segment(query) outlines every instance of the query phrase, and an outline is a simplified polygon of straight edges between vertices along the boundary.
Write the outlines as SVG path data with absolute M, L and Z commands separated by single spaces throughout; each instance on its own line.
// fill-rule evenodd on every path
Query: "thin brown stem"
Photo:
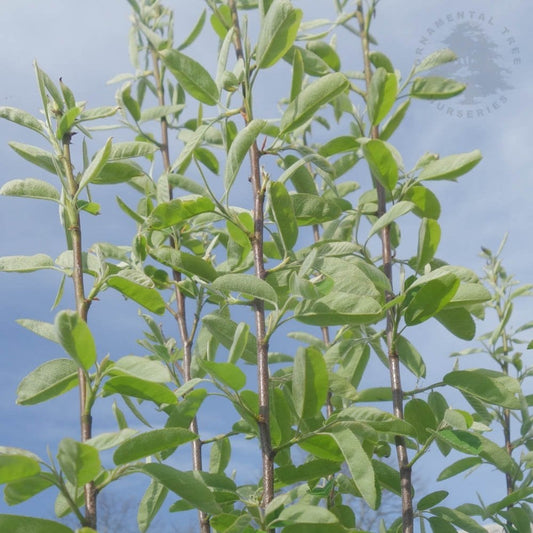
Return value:
M 257 348 L 257 365 L 259 408 L 258 425 L 262 455 L 263 491 L 262 506 L 266 507 L 272 500 L 274 496 L 274 479 L 273 456 L 270 431 L 270 416 L 269 412 L 270 398 L 269 387 L 270 383 L 268 359 L 268 343 L 266 331 L 266 322 L 264 302 L 256 299 L 254 303 L 254 310 L 256 326 Z M 260 153 L 256 142 L 254 142 L 250 150 L 251 172 L 251 178 L 253 201 L 254 232 L 251 242 L 254 261 L 255 275 L 261 279 L 265 279 L 266 275 L 263 252 L 264 230 L 264 208 L 265 192 L 260 165 Z M 235 0 L 229 0 L 228 4 L 231 10 L 234 33 L 234 43 L 237 59 L 245 60 L 244 55 L 237 9 Z M 243 84 L 243 116 L 247 125 L 253 118 L 250 102 L 249 87 L 249 78 Z
M 175 282 L 176 313 L 174 313 L 183 347 L 183 377 L 186 382 L 191 380 L 192 346 L 192 337 L 188 331 L 185 296 L 178 287 L 182 279 L 180 272 L 174 270 L 172 274 Z M 160 150 L 162 156 L 164 172 L 169 173 L 171 168 L 168 136 L 168 122 L 165 116 L 160 118 L 161 140 Z M 156 51 L 152 49 L 152 58 L 153 70 L 159 105 L 165 106 L 165 97 L 159 64 L 159 58 Z M 193 470 L 199 471 L 203 470 L 202 459 L 202 444 L 199 438 L 192 442 L 192 458 Z M 207 533 L 211 531 L 208 515 L 202 511 L 198 511 L 199 520 L 201 533 Z M 190 430 L 198 436 L 198 425 L 196 415 L 190 423 Z M 171 246 L 177 249 L 179 245 L 175 237 L 171 237 Z M 169 183 L 169 198 L 173 199 L 173 188 Z
M 392 308 L 387 310 L 386 317 L 386 339 L 388 351 L 389 371 L 394 415 L 403 420 L 403 396 L 399 357 L 395 347 L 395 312 Z M 402 515 L 402 527 L 404 533 L 413 533 L 413 514 L 411 468 L 409 464 L 407 449 L 404 438 L 400 436 L 395 436 L 395 443 L 399 468 L 401 485 Z M 371 77 L 370 49 L 368 32 L 369 18 L 365 19 L 365 14 L 363 10 L 362 1 L 358 1 L 357 18 L 358 17 L 362 47 L 366 86 L 367 93 L 370 87 Z M 392 250 L 390 238 L 390 229 L 388 225 L 381 230 L 383 271 L 391 283 L 391 292 L 387 291 L 385 297 L 388 302 L 393 298 L 392 287 L 393 280 L 392 269 Z M 386 213 L 386 195 L 384 187 L 374 178 L 378 201 L 378 218 Z M 371 128 L 371 139 L 379 139 L 379 129 L 376 125 Z
M 65 173 L 67 178 L 68 192 L 69 197 L 66 215 L 67 230 L 70 236 L 73 256 L 73 280 L 76 309 L 82 320 L 86 322 L 90 305 L 90 301 L 86 299 L 85 294 L 83 274 L 82 239 L 80 219 L 79 212 L 75 206 L 78 184 L 74 176 L 70 148 L 71 134 L 67 133 L 63 139 L 63 160 Z M 85 442 L 92 437 L 92 423 L 91 408 L 87 401 L 88 383 L 87 374 L 81 367 L 78 371 L 79 384 L 81 441 Z M 96 529 L 97 519 L 97 494 L 94 482 L 84 484 L 85 518 L 84 525 Z
M 506 450 L 510 458 L 512 456 L 513 448 L 511 437 L 511 424 L 510 409 L 503 409 L 503 422 L 504 444 Z M 507 494 L 509 495 L 513 493 L 515 489 L 515 483 L 512 475 L 508 471 L 505 475 L 506 481 Z M 509 344 L 507 335 L 504 329 L 502 333 L 502 357 L 507 358 L 509 351 Z M 505 375 L 509 375 L 509 365 L 505 360 L 502 365 L 502 370 Z M 503 311 L 498 308 L 498 313 L 500 321 L 503 319 Z

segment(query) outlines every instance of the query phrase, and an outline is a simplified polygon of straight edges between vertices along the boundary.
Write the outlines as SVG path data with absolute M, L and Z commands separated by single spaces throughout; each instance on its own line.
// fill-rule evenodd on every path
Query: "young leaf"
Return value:
M 346 90 L 350 84 L 347 79 L 342 73 L 333 73 L 325 76 L 308 85 L 294 100 L 290 102 L 281 119 L 280 130 L 280 134 L 285 134 L 301 126 L 311 119 L 318 109 Z
M 476 150 L 467 153 L 452 155 L 432 161 L 426 166 L 422 170 L 418 178 L 419 181 L 432 180 L 454 180 L 458 177 L 468 172 L 478 164 L 482 158 L 480 150 Z
M 89 445 L 75 441 L 69 438 L 63 438 L 59 445 L 57 458 L 63 472 L 70 483 L 77 487 L 79 487 L 91 481 L 97 476 L 101 469 L 101 465 L 98 452 L 96 449 Z
M 119 370 L 122 373 L 138 377 L 158 383 L 167 383 L 172 381 L 172 377 L 167 367 L 162 363 L 158 361 L 150 359 L 146 357 L 141 357 L 133 355 L 128 355 L 117 360 L 113 365 L 111 372 L 115 374 L 115 370 Z
M 156 145 L 149 142 L 129 141 L 131 142 L 121 142 L 110 145 L 109 160 L 115 160 L 126 159 L 143 156 L 148 157 L 158 150 Z M 110 142 L 111 138 L 107 141 Z
M 441 99 L 447 99 L 457 95 L 464 91 L 466 89 L 466 85 L 452 80 L 440 77 L 426 77 L 422 78 L 417 78 L 413 81 L 410 92 L 410 96 L 422 99 L 428 99 L 432 100 Z
M 235 333 L 231 346 L 229 350 L 228 359 L 228 363 L 235 364 L 241 358 L 243 354 L 248 341 L 249 329 L 248 324 L 244 322 L 240 322 L 237 327 Z
M 426 375 L 426 366 L 420 354 L 412 344 L 403 336 L 399 336 L 396 340 L 396 347 L 401 362 L 418 378 L 424 378 Z
M 100 168 L 98 173 L 94 174 L 90 179 L 92 184 L 103 185 L 117 184 L 129 181 L 134 178 L 144 176 L 145 174 L 141 167 L 136 163 L 132 161 L 108 161 Z
M 112 139 L 108 138 L 103 148 L 96 154 L 91 163 L 85 170 L 82 175 L 79 182 L 78 189 L 79 193 L 87 185 L 93 181 L 99 174 L 104 166 L 107 162 L 110 157 Z
M 470 313 L 466 309 L 462 308 L 449 309 L 445 308 L 435 315 L 435 319 L 441 323 L 445 328 L 460 339 L 471 340 L 475 337 L 476 325 Z
M 238 133 L 232 143 L 228 153 L 224 176 L 225 194 L 227 196 L 237 176 L 239 170 L 246 155 L 266 124 L 266 120 L 254 119 L 247 126 Z
M 369 233 L 368 238 L 377 233 L 390 224 L 399 217 L 404 215 L 408 213 L 413 210 L 414 206 L 413 202 L 405 201 L 400 201 L 392 206 L 388 211 L 375 222 L 371 228 Z
M 373 125 L 379 124 L 389 112 L 394 104 L 396 98 L 398 87 L 397 79 L 395 74 L 388 73 L 384 68 L 380 67 L 373 73 L 369 88 L 367 100 L 369 117 Z
M 441 491 L 436 491 L 429 494 L 420 499 L 417 505 L 417 510 L 425 510 L 430 508 L 436 505 L 442 501 L 447 497 L 449 493 L 444 490 L 439 490 Z
M 437 428 L 437 422 L 434 414 L 429 405 L 424 400 L 415 398 L 407 402 L 405 406 L 405 420 L 411 424 L 416 429 L 419 443 L 425 443 L 430 436 L 431 436 L 427 429 L 434 430 Z
M 13 150 L 23 158 L 35 165 L 55 175 L 57 174 L 56 169 L 60 167 L 59 162 L 53 154 L 37 147 L 12 141 L 8 143 Z
M 139 378 L 131 376 L 120 376 L 111 378 L 104 383 L 104 396 L 116 393 L 141 399 L 152 401 L 158 405 L 165 404 L 177 404 L 177 397 L 169 388 L 164 385 Z
M 482 463 L 482 459 L 479 457 L 466 457 L 455 462 L 443 469 L 439 475 L 436 481 L 441 481 L 452 477 L 469 469 L 476 467 Z
M 141 111 L 141 114 L 138 122 L 141 124 L 147 122 L 154 120 L 159 120 L 170 115 L 178 113 L 184 109 L 184 104 L 175 104 L 173 105 L 157 106 L 145 109 Z
M 339 56 L 334 48 L 324 41 L 320 40 L 313 40 L 306 43 L 306 48 L 311 51 L 318 56 L 334 71 L 340 71 L 341 64 Z
M 66 392 L 76 386 L 78 382 L 78 365 L 72 359 L 54 359 L 44 363 L 23 378 L 17 389 L 17 403 L 21 405 L 33 405 L 56 397 Z
M 338 218 L 342 214 L 342 209 L 337 201 L 312 194 L 302 193 L 290 194 L 290 196 L 297 222 L 299 226 L 308 225 L 321 224 Z
M 16 505 L 30 499 L 34 496 L 45 490 L 53 485 L 53 479 L 46 478 L 46 474 L 42 473 L 5 484 L 6 485 L 4 489 L 4 499 L 8 505 Z
M 212 491 L 206 484 L 198 473 L 193 471 L 182 472 L 164 464 L 150 463 L 143 466 L 143 470 L 149 475 L 171 491 L 177 494 L 184 500 L 194 507 L 209 514 L 219 514 L 222 510 L 216 501 Z
M 268 68 L 274 65 L 289 49 L 292 45 L 296 37 L 303 14 L 302 10 L 294 8 L 288 0 L 274 0 L 268 11 L 262 21 L 256 51 L 257 68 Z
M 363 145 L 363 151 L 373 177 L 379 181 L 384 187 L 390 191 L 394 189 L 398 179 L 398 165 L 391 151 L 386 143 L 378 139 L 372 139 Z
M 444 507 L 435 507 L 430 510 L 435 515 L 441 517 L 453 523 L 469 533 L 486 533 L 486 529 L 469 516 L 468 515 L 457 510 Z
M 229 438 L 227 437 L 221 439 L 217 439 L 213 444 L 210 451 L 209 470 L 210 473 L 216 473 L 223 474 L 229 463 L 231 455 L 231 443 Z
M 40 121 L 27 112 L 16 108 L 6 106 L 2 106 L 0 109 L 0 118 L 6 119 L 24 127 L 31 129 L 43 135 L 44 133 L 44 127 L 41 121 Z
M 384 125 L 381 131 L 380 135 L 380 139 L 384 141 L 388 140 L 396 130 L 399 126 L 403 120 L 410 105 L 411 100 L 408 99 L 398 106 L 388 121 Z
M 265 281 L 250 274 L 226 274 L 216 278 L 211 285 L 212 288 L 226 293 L 234 292 L 238 292 L 246 296 L 266 301 L 271 303 L 277 306 L 278 300 L 277 295 L 274 289 Z
M 0 514 L 0 531 L 12 533 L 73 533 L 72 529 L 63 524 L 58 522 L 35 517 L 12 515 L 4 514 Z
M 54 322 L 57 335 L 60 343 L 65 350 L 79 366 L 87 370 L 96 362 L 97 355 L 95 343 L 89 327 L 85 321 L 83 321 L 77 312 L 69 310 L 64 310 L 57 314 Z
M 21 197 L 48 200 L 59 202 L 60 194 L 58 190 L 52 185 L 45 181 L 31 178 L 21 179 L 12 180 L 4 184 L 0 189 L 0 195 L 17 197 Z
M 452 50 L 448 49 L 441 49 L 432 53 L 428 56 L 421 60 L 419 64 L 414 68 L 414 73 L 418 73 L 435 68 L 439 66 L 456 60 L 457 58 L 456 54 Z
M 271 183 L 269 190 L 272 210 L 276 224 L 286 250 L 287 251 L 291 250 L 296 243 L 298 236 L 298 227 L 296 217 L 294 213 L 293 206 L 289 195 L 283 183 L 278 181 Z
M 20 325 L 31 331 L 36 334 L 53 342 L 59 343 L 55 329 L 54 325 L 50 323 L 46 322 L 38 321 L 30 319 L 17 319 L 16 322 Z
M 199 101 L 207 105 L 216 105 L 219 99 L 219 91 L 217 85 L 208 72 L 200 63 L 176 50 L 171 49 L 167 49 L 159 52 L 165 64 L 185 90 L 192 96 Z
M 204 26 L 206 17 L 206 10 L 204 9 L 200 17 L 188 36 L 183 42 L 177 49 L 179 51 L 183 50 L 194 42 L 202 30 Z
M 296 354 L 294 364 L 292 390 L 296 412 L 300 418 L 305 419 L 314 417 L 320 411 L 326 400 L 328 389 L 328 376 L 326 364 L 323 355 L 315 348 L 309 347 L 306 349 L 299 349 Z
M 421 218 L 428 218 L 436 220 L 440 217 L 441 207 L 438 199 L 432 191 L 421 185 L 415 185 L 409 189 L 404 199 L 412 202 L 416 205 L 412 213 Z
M 0 272 L 31 272 L 43 269 L 54 269 L 55 264 L 51 257 L 44 254 L 38 254 L 31 256 L 8 256 L 0 257 Z
M 121 465 L 135 461 L 139 459 L 153 455 L 164 450 L 176 447 L 196 439 L 197 435 L 186 429 L 182 428 L 163 428 L 139 434 L 127 440 L 118 446 L 113 455 L 114 464 Z
M 289 101 L 293 101 L 300 93 L 302 89 L 303 80 L 304 74 L 304 66 L 302 56 L 298 49 L 296 50 L 293 56 L 292 63 L 292 71 L 291 88 Z

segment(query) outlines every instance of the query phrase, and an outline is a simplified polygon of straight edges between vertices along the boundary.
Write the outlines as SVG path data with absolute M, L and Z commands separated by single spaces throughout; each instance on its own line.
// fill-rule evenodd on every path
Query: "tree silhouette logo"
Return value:
M 520 50 L 511 30 L 504 26 L 498 27 L 493 18 L 482 12 L 467 10 L 448 14 L 433 21 L 419 41 L 416 55 L 421 59 L 437 49 L 450 48 L 459 58 L 455 61 L 441 66 L 434 71 L 435 75 L 453 79 L 467 85 L 465 91 L 451 103 L 446 101 L 435 101 L 434 105 L 441 111 L 458 118 L 470 118 L 486 116 L 496 111 L 509 100 L 507 93 L 513 89 L 512 80 L 513 69 L 520 65 Z

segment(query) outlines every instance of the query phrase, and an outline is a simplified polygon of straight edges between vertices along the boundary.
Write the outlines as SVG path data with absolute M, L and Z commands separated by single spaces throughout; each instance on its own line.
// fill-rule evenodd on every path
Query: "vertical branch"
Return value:
M 74 176 L 70 148 L 71 134 L 67 133 L 63 138 L 62 144 L 63 148 L 63 163 L 68 185 L 68 197 L 65 220 L 67 227 L 66 229 L 70 236 L 73 256 L 73 272 L 72 276 L 75 296 L 76 310 L 83 321 L 87 322 L 88 311 L 90 306 L 90 301 L 86 299 L 85 294 L 83 275 L 82 240 L 80 219 L 79 212 L 75 204 L 75 198 L 78 191 L 78 184 Z M 85 442 L 92 437 L 92 422 L 91 409 L 87 400 L 88 384 L 87 375 L 84 369 L 78 368 L 79 385 L 81 442 Z M 93 481 L 84 485 L 85 515 L 85 525 L 96 530 L 97 516 L 97 493 Z
M 389 308 L 386 314 L 386 337 L 393 408 L 394 415 L 403 420 L 403 392 L 401 383 L 400 360 L 394 344 L 395 322 L 395 308 Z M 413 533 L 413 514 L 411 468 L 409 464 L 407 449 L 404 438 L 400 436 L 395 436 L 395 443 L 399 467 L 401 486 L 402 514 L 403 533 Z M 364 64 L 365 79 L 367 92 L 370 86 L 371 76 L 370 49 L 368 31 L 370 16 L 366 19 L 361 0 L 359 0 L 356 14 L 359 24 Z M 386 226 L 381 231 L 383 269 L 392 287 L 393 280 L 392 269 L 392 259 L 390 235 L 390 227 Z M 386 213 L 386 196 L 384 187 L 374 178 L 374 184 L 377 192 L 378 202 L 378 212 L 376 216 L 380 217 Z M 377 125 L 372 127 L 370 135 L 372 139 L 379 139 L 379 129 Z M 390 301 L 393 297 L 393 292 L 386 292 L 386 301 Z
M 179 287 L 182 277 L 180 272 L 173 270 L 172 274 L 175 282 L 175 294 L 177 310 L 175 314 L 179 332 L 183 347 L 183 376 L 185 381 L 190 381 L 191 377 L 192 347 L 192 336 L 189 335 L 187 322 L 185 297 Z M 168 122 L 164 115 L 160 120 L 161 132 L 161 151 L 163 162 L 164 171 L 168 173 L 171 167 L 170 160 L 170 153 L 168 139 Z M 165 106 L 165 101 L 164 88 L 159 67 L 159 60 L 156 50 L 151 51 L 152 56 L 153 70 L 156 86 L 159 106 Z M 192 457 L 193 469 L 199 471 L 203 470 L 202 459 L 202 445 L 199 438 L 192 442 Z M 206 513 L 202 511 L 198 511 L 201 533 L 210 533 L 210 528 L 209 519 Z M 190 430 L 194 433 L 198 435 L 198 425 L 196 415 L 190 423 Z M 174 237 L 171 237 L 171 246 L 177 249 L 179 245 Z M 169 198 L 173 199 L 173 188 L 169 183 Z
M 271 444 L 269 407 L 270 403 L 269 389 L 268 342 L 266 336 L 266 324 L 264 302 L 256 299 L 254 304 L 257 344 L 257 365 L 259 408 L 258 426 L 262 453 L 263 493 L 262 504 L 264 508 L 274 498 L 274 482 L 273 453 Z M 255 274 L 259 279 L 265 279 L 266 275 L 263 252 L 264 228 L 264 211 L 265 183 L 263 183 L 260 165 L 260 153 L 256 142 L 254 142 L 249 153 L 251 165 L 251 179 L 253 198 L 254 233 L 251 240 Z M 228 4 L 231 10 L 234 33 L 234 43 L 237 59 L 245 60 L 244 56 L 238 16 L 235 0 L 229 0 Z M 243 86 L 243 96 L 244 102 L 243 115 L 246 125 L 253 119 L 249 91 L 249 70 L 245 69 L 247 73 Z

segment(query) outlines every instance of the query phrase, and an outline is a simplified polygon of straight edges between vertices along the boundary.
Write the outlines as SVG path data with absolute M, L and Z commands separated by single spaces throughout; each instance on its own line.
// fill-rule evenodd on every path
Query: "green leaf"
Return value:
M 72 359 L 54 359 L 44 363 L 23 378 L 17 389 L 17 403 L 21 405 L 32 405 L 43 402 L 58 396 L 70 390 L 76 386 L 78 382 L 78 365 Z
M 329 433 L 323 433 L 319 434 L 315 434 L 297 443 L 304 450 L 319 458 L 338 463 L 344 462 L 345 458 L 336 441 Z
M 107 285 L 115 289 L 125 296 L 131 299 L 151 312 L 158 314 L 164 314 L 166 307 L 165 301 L 157 289 L 136 283 L 136 277 L 133 273 L 126 271 L 121 271 L 118 275 L 109 276 L 106 280 Z
M 392 206 L 389 210 L 376 221 L 371 228 L 369 233 L 368 238 L 377 233 L 387 226 L 389 226 L 393 221 L 402 216 L 408 213 L 413 210 L 414 206 L 413 202 L 404 201 L 400 201 Z
M 137 122 L 140 118 L 140 107 L 138 101 L 131 96 L 131 83 L 128 83 L 122 91 L 121 94 L 121 98 L 124 105 L 131 115 L 133 119 Z
M 441 231 L 439 224 L 435 219 L 423 218 L 420 226 L 419 233 L 418 246 L 416 260 L 416 271 L 420 271 L 427 264 L 433 259 L 440 243 Z
M 141 357 L 133 355 L 128 355 L 119 359 L 113 364 L 112 371 L 118 370 L 122 373 L 124 373 L 158 383 L 166 383 L 172 381 L 172 377 L 167 367 L 159 361 L 150 359 L 146 357 Z
M 215 280 L 218 274 L 212 264 L 201 258 L 188 253 L 179 251 L 167 246 L 163 246 L 156 249 L 151 249 L 149 252 L 152 257 L 163 264 L 190 277 L 197 276 L 204 281 L 211 282 Z
M 147 221 L 148 226 L 157 229 L 163 229 L 186 221 L 199 214 L 213 211 L 215 206 L 213 202 L 208 198 L 201 196 L 200 197 L 188 199 L 176 199 L 161 203 L 152 211 Z
M 405 302 L 407 303 L 404 313 L 405 322 L 409 326 L 415 325 L 425 321 L 440 312 L 453 297 L 459 287 L 460 281 L 453 273 L 438 269 L 428 274 L 420 277 L 409 287 Z
M 453 463 L 442 470 L 437 479 L 439 481 L 445 480 L 465 471 L 470 469 L 482 463 L 482 459 L 479 457 L 468 457 L 459 460 Z
M 443 489 L 439 491 L 435 491 L 427 495 L 420 499 L 417 505 L 417 510 L 425 510 L 430 508 L 436 505 L 442 501 L 447 497 L 449 493 Z
M 403 336 L 396 337 L 396 347 L 401 362 L 418 378 L 424 378 L 426 375 L 426 366 L 420 354 L 412 344 Z
M 60 195 L 58 190 L 52 185 L 45 181 L 31 178 L 25 179 L 17 179 L 9 181 L 0 188 L 0 195 L 18 197 L 22 197 L 54 201 L 59 203 Z
M 432 533 L 457 533 L 457 530 L 451 523 L 444 519 L 436 516 L 432 516 L 428 518 L 428 520 L 431 526 Z
M 398 106 L 388 121 L 384 125 L 380 133 L 380 139 L 384 141 L 388 140 L 396 130 L 399 126 L 403 120 L 410 105 L 411 100 L 408 99 Z
M 369 54 L 369 58 L 373 66 L 377 69 L 381 67 L 388 73 L 394 74 L 394 68 L 389 58 L 384 54 L 378 51 L 371 51 Z
M 86 322 L 81 318 L 77 312 L 69 310 L 65 310 L 58 313 L 55 318 L 55 328 L 60 343 L 65 350 L 79 366 L 87 370 L 96 362 L 97 356 L 95 343 L 91 332 Z
M 177 397 L 169 388 L 164 385 L 139 378 L 131 376 L 118 376 L 113 377 L 106 381 L 103 388 L 104 396 L 107 396 L 116 393 L 141 399 L 152 401 L 158 405 L 165 404 L 177 404 Z
M 31 256 L 8 256 L 0 257 L 0 272 L 31 272 L 43 269 L 54 269 L 55 264 L 52 258 L 44 254 L 38 254 Z
M 382 306 L 373 298 L 368 296 L 333 292 L 325 298 L 313 301 L 302 301 L 296 308 L 294 312 L 296 318 L 305 324 L 316 325 L 321 327 L 326 326 L 372 323 L 378 321 L 383 315 Z
M 337 516 L 325 508 L 317 505 L 310 505 L 302 503 L 297 503 L 283 509 L 275 521 L 268 525 L 269 529 L 280 525 L 303 524 L 307 526 L 311 526 L 315 524 L 325 524 L 332 525 L 339 524 Z M 327 531 L 336 531 L 327 526 Z M 285 526 L 284 531 L 289 529 Z M 289 530 L 291 531 L 300 531 L 298 530 Z M 325 531 L 324 526 L 322 530 Z
M 447 156 L 439 159 L 434 160 L 424 167 L 418 178 L 419 181 L 432 180 L 454 180 L 458 177 L 468 172 L 478 164 L 482 158 L 481 152 L 478 149 L 471 152 Z
M 331 69 L 335 71 L 339 71 L 341 67 L 341 64 L 339 56 L 334 48 L 330 45 L 324 41 L 320 40 L 312 40 L 307 42 L 306 48 L 321 58 Z
M 294 60 L 294 56 L 298 53 L 302 56 L 304 71 L 307 75 L 320 77 L 324 76 L 331 72 L 329 65 L 318 55 L 309 49 L 296 46 L 292 46 L 287 52 L 284 57 L 285 60 L 292 64 Z
M 41 473 L 37 475 L 32 476 L 8 483 L 4 489 L 4 496 L 5 500 L 8 505 L 16 505 L 30 499 L 41 492 L 54 485 L 52 480 L 44 477 L 46 474 Z
M 221 439 L 217 439 L 213 444 L 210 451 L 209 470 L 210 473 L 218 473 L 222 474 L 227 467 L 229 463 L 231 455 L 231 443 L 229 438 L 226 437 Z
M 445 308 L 436 314 L 434 318 L 442 324 L 446 329 L 459 338 L 465 340 L 471 340 L 475 337 L 476 325 L 471 315 L 467 310 L 462 308 L 448 309 Z
M 81 443 L 69 438 L 63 438 L 59 444 L 57 457 L 63 473 L 70 483 L 77 487 L 79 487 L 93 480 L 99 473 L 101 469 L 101 465 L 98 452 L 96 449 L 89 445 Z
M 274 0 L 266 15 L 262 20 L 258 40 L 256 51 L 257 68 L 268 68 L 274 65 L 289 49 L 292 45 L 296 37 L 303 14 L 302 10 L 294 8 L 288 0 Z
M 109 117 L 115 115 L 120 108 L 119 106 L 103 106 L 87 110 L 83 110 L 79 118 L 79 122 L 101 119 Z
M 229 350 L 228 359 L 228 363 L 236 364 L 238 360 L 242 357 L 247 344 L 250 330 L 248 324 L 244 322 L 240 322 L 236 328 L 234 336 L 233 341 Z
M 456 60 L 457 58 L 456 54 L 452 50 L 448 49 L 441 49 L 432 53 L 428 56 L 421 60 L 419 64 L 414 68 L 414 73 L 418 73 L 435 68 L 439 66 Z
M 304 65 L 301 53 L 297 49 L 293 55 L 292 62 L 292 71 L 291 88 L 289 101 L 293 101 L 300 93 L 302 89 L 303 80 L 304 76 Z
M 165 500 L 168 493 L 168 489 L 155 480 L 152 480 L 149 486 L 145 492 L 138 508 L 137 519 L 138 526 L 141 533 L 146 533 L 150 525 L 160 509 Z
M 116 184 L 126 182 L 138 177 L 143 177 L 145 174 L 142 168 L 136 163 L 132 161 L 107 161 L 102 167 L 97 174 L 90 178 L 91 183 L 97 185 L 105 185 Z
M 219 92 L 216 84 L 208 72 L 201 64 L 177 50 L 167 49 L 159 52 L 165 64 L 185 90 L 192 96 L 199 101 L 207 105 L 216 105 L 219 98 Z
M 443 441 L 463 453 L 478 456 L 482 450 L 482 443 L 480 435 L 475 435 L 467 431 L 450 429 L 444 429 L 437 432 L 432 432 L 436 437 L 438 439 Z
M 441 206 L 436 196 L 432 191 L 421 185 L 415 185 L 409 189 L 404 199 L 412 202 L 416 205 L 412 212 L 419 217 L 424 219 L 424 217 L 436 220 L 439 218 L 441 211 Z
M 93 181 L 100 173 L 110 157 L 112 144 L 112 140 L 110 137 L 104 146 L 95 156 L 90 164 L 85 170 L 82 175 L 79 182 L 78 191 L 81 191 L 87 185 Z
M 61 117 L 57 125 L 56 138 L 63 141 L 65 135 L 72 135 L 71 131 L 78 117 L 81 113 L 83 109 L 82 107 L 77 107 L 77 106 L 67 110 Z
M 315 81 L 309 85 L 289 104 L 282 117 L 280 127 L 282 135 L 287 133 L 301 126 L 311 119 L 318 109 L 346 90 L 350 84 L 347 79 L 342 73 L 331 73 Z
M 248 125 L 239 132 L 231 144 L 227 157 L 224 177 L 225 195 L 227 196 L 235 180 L 244 159 L 259 135 L 266 124 L 265 120 L 256 119 L 251 121 Z
M 197 22 L 186 39 L 180 45 L 177 49 L 182 50 L 186 48 L 193 43 L 201 32 L 204 26 L 206 17 L 206 10 L 204 9 Z
M 226 349 L 230 349 L 236 336 L 237 324 L 233 321 L 216 314 L 209 314 L 202 317 L 202 321 L 204 325 L 215 339 L 223 345 Z M 248 333 L 246 344 L 241 357 L 248 363 L 255 363 L 257 357 L 256 338 L 252 333 Z
M 211 284 L 211 288 L 225 293 L 238 292 L 248 297 L 266 301 L 271 303 L 277 306 L 278 300 L 277 295 L 274 289 L 265 281 L 251 274 L 226 274 L 216 278 Z
M 372 125 L 378 125 L 389 112 L 394 104 L 396 98 L 398 87 L 397 79 L 395 73 L 388 73 L 385 68 L 379 67 L 373 73 L 367 97 L 368 112 Z
M 0 453 L 0 484 L 2 484 L 24 479 L 37 474 L 40 472 L 40 466 L 38 461 L 31 457 L 25 455 L 5 454 Z
M 477 523 L 476 521 L 469 516 L 457 510 L 444 507 L 435 507 L 430 510 L 435 515 L 445 519 L 460 527 L 468 533 L 487 533 L 485 528 Z
M 197 435 L 187 429 L 181 428 L 163 428 L 139 434 L 127 440 L 118 446 L 113 455 L 114 464 L 121 465 L 135 461 L 142 458 L 150 456 L 162 451 L 179 446 L 196 439 Z
M 466 89 L 466 85 L 453 80 L 440 77 L 425 77 L 414 79 L 412 85 L 411 84 L 410 96 L 422 99 L 436 100 L 437 99 L 447 99 L 457 95 L 464 91 Z
M 90 445 L 99 451 L 101 451 L 116 447 L 126 440 L 137 434 L 136 430 L 128 428 L 124 428 L 116 432 L 102 433 L 84 442 L 84 443 Z
M 178 113 L 184 109 L 184 104 L 176 104 L 174 105 L 169 105 L 157 106 L 145 109 L 141 111 L 141 114 L 138 122 L 143 123 L 148 122 L 154 120 L 159 120 L 170 115 Z
M 443 381 L 447 384 L 476 397 L 490 404 L 497 405 L 511 409 L 520 409 L 520 400 L 514 395 L 520 393 L 520 386 L 517 380 L 502 373 L 486 369 L 470 369 L 450 372 L 444 376 Z
M 39 518 L 23 516 L 3 514 L 0 514 L 0 530 L 11 533 L 73 533 L 72 529 L 58 522 Z
M 316 186 L 311 175 L 306 167 L 309 163 L 313 163 L 333 179 L 336 177 L 336 171 L 334 166 L 323 156 L 315 153 L 311 153 L 299 158 L 292 156 L 287 156 L 284 161 L 286 168 L 282 175 L 278 178 L 277 182 L 285 183 L 289 178 L 293 183 L 298 193 L 299 192 L 317 195 Z M 328 178 L 323 175 L 324 179 Z M 290 162 L 290 166 L 286 165 Z M 313 183 L 305 183 L 310 181 Z
M 163 464 L 150 463 L 143 466 L 143 470 L 150 476 L 158 481 L 167 488 L 178 495 L 184 500 L 194 507 L 209 514 L 219 514 L 222 510 L 216 501 L 213 493 L 203 480 L 198 472 L 189 471 L 183 472 Z
M 155 153 L 159 148 L 154 144 L 149 142 L 131 141 L 127 142 L 119 142 L 112 145 L 110 150 L 109 159 L 114 160 L 127 159 L 137 157 L 148 157 Z
M 342 208 L 336 201 L 312 194 L 300 193 L 290 195 L 298 225 L 310 225 L 319 224 L 337 219 L 342 214 Z
M 374 469 L 371 461 L 362 446 L 358 438 L 347 428 L 339 425 L 335 425 L 326 433 L 333 437 L 338 445 L 344 457 L 352 477 L 354 483 L 364 499 L 373 510 L 378 506 L 378 496 L 376 490 L 376 485 Z
M 384 187 L 390 191 L 394 189 L 398 179 L 398 165 L 391 151 L 385 142 L 378 139 L 372 139 L 363 145 L 363 151 L 373 177 L 379 181 Z
M 406 403 L 404 410 L 405 420 L 411 424 L 416 429 L 418 436 L 418 440 L 421 444 L 426 442 L 430 436 L 428 429 L 435 430 L 437 427 L 437 422 L 434 414 L 429 405 L 423 399 L 412 399 Z
M 291 199 L 283 183 L 278 181 L 271 183 L 269 190 L 272 210 L 277 227 L 285 247 L 286 251 L 292 250 L 298 238 L 298 226 Z
M 301 348 L 297 351 L 294 362 L 292 385 L 292 394 L 297 415 L 303 419 L 311 418 L 318 414 L 325 403 L 327 396 L 329 383 L 326 363 L 321 352 L 311 346 L 305 349 Z
M 299 466 L 295 466 L 291 464 L 276 468 L 275 473 L 276 477 L 285 484 L 288 485 L 299 482 L 303 482 L 321 478 L 337 473 L 339 469 L 339 463 L 322 459 L 317 459 L 306 462 Z
M 242 370 L 235 365 L 231 363 L 208 361 L 203 361 L 199 361 L 200 366 L 210 374 L 215 380 L 220 382 L 236 391 L 242 389 L 246 383 L 246 376 Z
M 6 106 L 2 106 L 0 109 L 0 118 L 6 119 L 19 125 L 33 130 L 34 131 L 43 135 L 44 135 L 44 128 L 43 123 L 34 117 L 29 113 L 25 111 L 15 108 Z

